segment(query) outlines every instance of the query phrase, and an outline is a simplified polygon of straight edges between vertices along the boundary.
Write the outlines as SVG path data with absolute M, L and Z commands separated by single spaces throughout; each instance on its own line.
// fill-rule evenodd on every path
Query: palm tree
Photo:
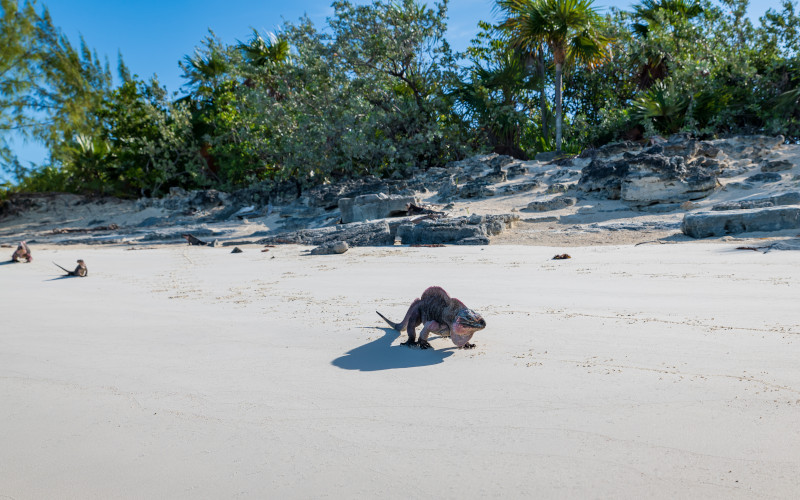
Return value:
M 250 40 L 246 43 L 239 41 L 238 47 L 242 52 L 246 61 L 255 66 L 265 66 L 287 62 L 290 57 L 290 47 L 288 41 L 272 33 L 268 33 L 266 40 L 256 29 L 252 29 L 253 34 Z
M 497 0 L 497 8 L 508 16 L 500 25 L 501 29 L 507 33 L 512 44 L 533 54 L 539 46 L 546 45 L 552 54 L 555 65 L 556 142 L 557 153 L 561 151 L 562 133 L 562 101 L 563 71 L 565 64 L 576 62 L 592 67 L 607 58 L 608 39 L 600 34 L 596 28 L 601 21 L 600 17 L 592 6 L 592 0 Z

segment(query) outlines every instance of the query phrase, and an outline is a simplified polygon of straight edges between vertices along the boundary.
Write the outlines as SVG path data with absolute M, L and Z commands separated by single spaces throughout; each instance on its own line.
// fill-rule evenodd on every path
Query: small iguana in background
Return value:
M 60 268 L 66 272 L 68 276 L 85 277 L 88 275 L 88 269 L 83 260 L 79 258 L 77 261 L 78 265 L 74 271 L 70 271 L 57 264 L 53 262 L 56 266 Z
M 486 324 L 481 316 L 465 306 L 462 302 L 449 296 L 442 288 L 434 286 L 426 289 L 420 298 L 413 301 L 401 323 L 394 323 L 377 311 L 375 312 L 397 331 L 407 328 L 408 340 L 403 345 L 412 346 L 417 345 L 423 350 L 431 347 L 427 340 L 430 333 L 434 333 L 444 337 L 449 337 L 458 348 L 474 348 L 475 344 L 468 343 L 474 333 L 485 328 Z M 415 328 L 422 323 L 423 327 L 417 342 Z
M 32 261 L 33 259 L 31 252 L 25 241 L 21 241 L 15 251 L 12 255 L 11 260 L 13 262 L 20 262 L 24 259 L 28 263 Z

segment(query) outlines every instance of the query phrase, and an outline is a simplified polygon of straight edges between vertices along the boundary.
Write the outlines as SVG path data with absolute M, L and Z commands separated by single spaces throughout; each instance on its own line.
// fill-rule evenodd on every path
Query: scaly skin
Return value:
M 457 347 L 467 349 L 474 348 L 475 344 L 468 343 L 474 333 L 485 328 L 486 324 L 481 316 L 465 306 L 460 300 L 450 297 L 441 287 L 430 287 L 425 290 L 420 298 L 414 300 L 410 306 L 402 322 L 394 323 L 377 311 L 375 312 L 397 331 L 407 329 L 408 341 L 404 345 L 413 346 L 418 345 L 422 350 L 432 347 L 427 340 L 430 333 L 434 333 L 444 337 L 449 337 Z M 423 328 L 417 341 L 415 328 L 422 323 Z

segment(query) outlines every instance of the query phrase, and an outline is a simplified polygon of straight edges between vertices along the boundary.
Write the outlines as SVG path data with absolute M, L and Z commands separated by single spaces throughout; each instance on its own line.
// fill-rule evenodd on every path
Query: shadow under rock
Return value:
M 332 361 L 332 365 L 348 370 L 369 371 L 374 371 L 427 366 L 442 363 L 445 359 L 453 354 L 452 350 L 424 349 L 410 348 L 405 345 L 392 345 L 393 341 L 399 337 L 400 333 L 390 328 L 381 328 L 385 334 L 380 338 L 353 349 L 342 356 Z

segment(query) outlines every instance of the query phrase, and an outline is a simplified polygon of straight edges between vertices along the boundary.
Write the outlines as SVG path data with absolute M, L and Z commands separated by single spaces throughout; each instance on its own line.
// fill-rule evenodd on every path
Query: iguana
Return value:
M 11 258 L 12 262 L 20 262 L 24 259 L 28 263 L 33 260 L 32 254 L 25 241 L 21 241 L 13 254 Z
M 78 265 L 74 271 L 70 271 L 57 264 L 54 262 L 52 263 L 66 272 L 68 276 L 86 277 L 88 274 L 88 269 L 83 260 L 79 258 L 77 261 Z
M 427 340 L 430 333 L 434 333 L 444 337 L 449 337 L 458 348 L 474 348 L 476 344 L 468 343 L 474 333 L 485 328 L 486 324 L 481 316 L 465 306 L 462 302 L 449 296 L 446 291 L 439 287 L 434 286 L 426 289 L 421 296 L 413 301 L 401 323 L 394 323 L 377 311 L 375 312 L 397 331 L 407 328 L 408 340 L 403 345 L 412 346 L 417 345 L 423 350 L 431 347 Z M 417 342 L 415 328 L 422 323 L 423 327 Z

